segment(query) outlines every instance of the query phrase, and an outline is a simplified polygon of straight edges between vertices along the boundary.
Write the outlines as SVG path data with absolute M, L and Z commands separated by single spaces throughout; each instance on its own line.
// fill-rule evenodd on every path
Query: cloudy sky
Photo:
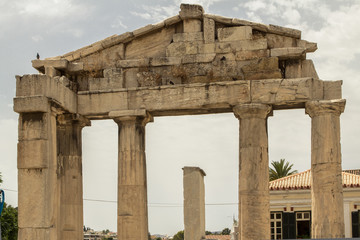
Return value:
M 31 61 L 39 51 L 41 58 L 61 55 L 112 35 L 134 30 L 150 23 L 155 23 L 178 13 L 181 0 L 135 0 L 129 1 L 99 0 L 0 0 L 0 170 L 4 181 L 1 187 L 6 189 L 7 202 L 17 206 L 17 171 L 16 167 L 17 115 L 12 109 L 12 100 L 15 94 L 15 76 L 36 72 L 31 66 Z M 220 230 L 226 227 L 231 227 L 233 216 L 237 217 L 238 155 L 238 120 L 231 114 L 171 117 L 159 117 L 147 125 L 146 132 L 149 214 L 149 229 L 151 233 L 173 234 L 183 229 L 182 190 L 182 166 L 200 166 L 207 174 L 205 179 L 206 191 L 206 229 L 211 231 Z M 360 152 L 360 78 L 360 2 L 355 0 L 307 0 L 297 1 L 275 0 L 196 0 L 183 2 L 201 4 L 208 13 L 295 28 L 301 30 L 303 39 L 318 43 L 318 51 L 307 56 L 314 61 L 319 77 L 324 80 L 343 80 L 343 97 L 347 99 L 346 111 L 341 117 L 341 136 L 343 168 L 348 169 L 360 168 L 359 156 Z M 117 125 L 111 121 L 92 121 L 92 127 L 83 129 L 84 222 L 85 225 L 98 230 L 107 229 L 116 231 L 117 145 Z M 274 116 L 269 118 L 269 160 L 277 160 L 284 158 L 294 164 L 295 169 L 302 171 L 310 168 L 310 118 L 301 110 L 275 111 Z M 94 200 L 107 200 L 100 202 Z

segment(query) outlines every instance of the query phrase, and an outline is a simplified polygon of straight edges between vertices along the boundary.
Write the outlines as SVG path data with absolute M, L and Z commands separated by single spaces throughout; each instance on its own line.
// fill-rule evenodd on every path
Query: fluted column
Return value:
M 60 181 L 60 235 L 62 240 L 72 239 L 77 240 L 83 240 L 83 192 L 82 169 L 82 136 L 81 132 L 83 127 L 90 126 L 90 121 L 87 119 L 76 114 L 62 114 L 57 117 L 57 160 L 59 165 L 57 174 Z
M 312 101 L 306 103 L 306 113 L 309 114 L 312 120 L 311 135 L 311 158 L 312 186 L 311 190 L 312 198 L 312 238 L 345 238 L 343 202 L 342 175 L 340 136 L 340 115 L 344 110 L 345 104 L 345 100 L 339 100 L 332 100 Z
M 151 116 L 144 110 L 136 110 L 132 111 L 122 111 L 109 113 L 110 115 L 117 123 L 119 128 L 118 165 L 118 224 L 117 222 L 118 240 L 148 240 L 148 223 L 147 200 L 147 183 L 146 170 L 145 147 L 145 127 L 146 123 L 152 120 Z
M 268 151 L 267 118 L 272 109 L 271 106 L 262 104 L 244 104 L 233 108 L 234 114 L 240 121 L 240 132 L 239 177 L 239 235 L 241 240 L 270 239 L 270 224 L 269 219 L 270 215 L 269 200 L 269 191 L 268 184 L 269 180 Z

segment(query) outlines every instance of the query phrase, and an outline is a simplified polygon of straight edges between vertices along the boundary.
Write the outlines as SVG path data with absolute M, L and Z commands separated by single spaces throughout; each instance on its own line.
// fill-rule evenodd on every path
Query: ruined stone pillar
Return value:
M 83 192 L 82 169 L 82 136 L 81 131 L 84 126 L 90 126 L 90 121 L 76 114 L 62 114 L 57 117 L 58 122 L 57 131 L 57 147 L 58 175 L 60 179 L 60 235 L 62 240 L 72 239 L 77 240 L 83 240 Z
M 111 112 L 110 115 L 117 123 L 119 127 L 118 172 L 118 227 L 117 231 L 119 240 L 148 240 L 148 224 L 147 201 L 147 185 L 146 170 L 145 147 L 145 127 L 146 123 L 152 120 L 151 116 L 144 110 L 127 110 L 125 111 Z
M 241 240 L 270 239 L 270 226 L 269 189 L 268 184 L 269 180 L 268 149 L 267 122 L 267 118 L 272 109 L 271 106 L 262 104 L 246 104 L 233 107 L 234 115 L 240 120 L 240 151 L 239 156 L 240 160 L 239 169 L 239 235 Z
M 205 238 L 205 195 L 204 176 L 206 176 L 205 172 L 201 169 L 197 167 L 183 167 L 183 177 L 184 199 L 184 234 L 185 240 L 199 240 Z
M 52 108 L 47 99 L 43 97 L 43 112 L 21 112 L 19 118 L 18 149 L 18 240 L 38 239 L 37 240 L 59 239 L 59 187 L 57 175 L 56 140 L 56 109 Z
M 312 101 L 306 103 L 306 113 L 309 114 L 312 120 L 311 137 L 311 159 L 312 185 L 311 189 L 312 199 L 312 238 L 345 238 L 343 202 L 342 175 L 340 136 L 340 115 L 344 110 L 345 104 L 345 100 L 322 100 L 320 101 Z

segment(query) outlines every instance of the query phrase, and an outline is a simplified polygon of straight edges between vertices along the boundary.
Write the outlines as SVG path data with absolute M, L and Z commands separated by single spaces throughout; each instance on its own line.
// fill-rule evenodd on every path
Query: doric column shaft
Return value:
M 271 106 L 262 104 L 244 104 L 233 108 L 235 115 L 240 121 L 240 126 L 239 183 L 239 235 L 241 240 L 266 239 L 270 239 L 270 224 L 269 219 L 270 215 L 269 200 L 269 192 L 268 183 L 269 179 L 268 160 L 267 118 L 272 109 Z
M 118 240 L 147 240 L 148 234 L 147 192 L 146 162 L 145 155 L 145 126 L 148 121 L 152 120 L 148 113 L 145 111 L 128 111 L 111 113 L 111 115 L 117 123 L 119 128 L 118 158 L 119 156 L 118 168 Z
M 62 114 L 57 117 L 58 124 L 57 127 L 57 153 L 58 169 L 57 173 L 60 180 L 60 235 L 62 240 L 68 239 L 81 240 L 83 239 L 83 192 L 82 169 L 82 136 L 81 131 L 84 126 L 90 126 L 90 121 L 76 114 Z
M 184 199 L 184 240 L 199 240 L 205 238 L 205 193 L 204 176 L 206 176 L 205 172 L 201 169 L 197 167 L 183 167 L 183 177 Z
M 344 110 L 345 104 L 345 100 L 323 100 L 321 101 L 312 101 L 306 103 L 306 112 L 312 118 L 311 139 L 311 156 L 312 186 L 311 190 L 312 198 L 312 238 L 345 238 L 343 202 L 342 178 L 341 157 L 340 134 L 340 115 Z
M 47 112 L 28 112 L 20 113 L 19 119 L 18 152 L 18 227 L 19 227 L 18 236 L 18 240 L 33 239 L 43 240 L 52 239 L 59 239 L 59 186 L 57 176 L 56 141 L 56 109 L 52 109 L 51 104 L 47 101 L 43 104 L 47 106 Z

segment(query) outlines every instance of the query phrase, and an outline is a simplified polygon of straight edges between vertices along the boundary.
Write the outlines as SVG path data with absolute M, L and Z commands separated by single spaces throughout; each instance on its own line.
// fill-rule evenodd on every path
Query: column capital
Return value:
M 311 117 L 313 117 L 325 114 L 335 114 L 339 116 L 340 114 L 344 112 L 346 101 L 345 99 L 337 99 L 335 100 L 324 100 L 312 101 L 306 102 L 305 107 L 305 112 Z
M 144 125 L 149 122 L 153 122 L 153 117 L 149 112 L 144 109 L 138 109 L 134 110 L 129 110 L 113 111 L 109 112 L 109 117 L 113 119 L 118 124 L 126 122 L 132 122 L 137 121 Z
M 244 104 L 238 105 L 233 107 L 233 111 L 235 115 L 238 119 L 251 118 L 262 118 L 264 119 L 268 117 L 272 110 L 272 105 L 253 103 L 249 103 L 251 104 Z
M 82 127 L 89 126 L 91 126 L 91 121 L 85 117 L 79 114 L 67 113 L 63 113 L 58 115 L 57 116 L 57 121 L 59 125 L 67 125 L 77 123 Z

